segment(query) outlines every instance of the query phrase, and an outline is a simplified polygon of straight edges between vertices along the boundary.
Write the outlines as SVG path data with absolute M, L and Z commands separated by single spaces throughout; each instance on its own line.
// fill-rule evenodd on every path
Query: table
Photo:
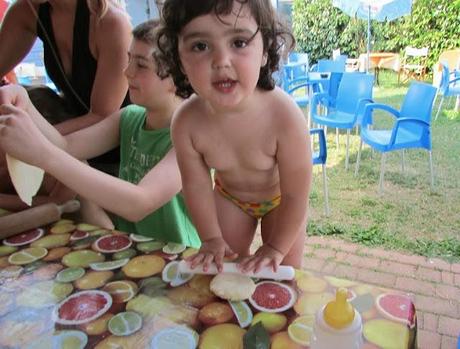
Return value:
M 234 311 L 228 302 L 217 298 L 208 288 L 212 276 L 196 275 L 191 278 L 177 275 L 174 270 L 174 263 L 194 250 L 188 249 L 182 252 L 180 246 L 168 245 L 155 241 L 135 242 L 141 238 L 69 221 L 60 221 L 43 229 L 44 235 L 31 243 L 15 247 L 2 244 L 0 250 L 0 347 L 5 349 L 22 348 L 169 348 L 195 348 L 198 342 L 200 348 L 241 349 L 243 335 L 252 331 L 261 331 L 271 343 L 271 348 L 295 349 L 308 348 L 295 342 L 292 338 L 305 344 L 309 341 L 315 312 L 331 299 L 336 287 L 346 287 L 352 304 L 362 313 L 364 330 L 365 348 L 416 348 L 416 318 L 415 309 L 409 295 L 379 288 L 371 285 L 328 276 L 305 270 L 296 272 L 296 280 L 290 284 L 296 298 L 293 306 L 280 313 L 267 314 L 258 311 L 248 302 L 233 304 Z M 42 234 L 35 230 L 7 242 L 11 243 L 29 240 Z M 258 326 L 249 330 L 252 315 L 255 321 L 261 320 L 271 332 L 270 336 Z M 112 251 L 129 245 L 129 248 L 115 253 Z M 113 261 L 111 270 L 103 261 Z M 270 298 L 271 291 L 262 294 Z M 101 249 L 113 252 L 97 252 Z
M 370 65 L 369 63 L 369 68 L 375 68 L 376 80 L 377 84 L 379 84 L 379 73 L 380 69 L 390 69 L 398 72 L 400 68 L 400 59 L 399 54 L 388 52 L 373 52 L 369 54 Z M 367 56 L 367 54 L 362 54 L 359 56 L 360 66 L 360 71 L 365 71 Z

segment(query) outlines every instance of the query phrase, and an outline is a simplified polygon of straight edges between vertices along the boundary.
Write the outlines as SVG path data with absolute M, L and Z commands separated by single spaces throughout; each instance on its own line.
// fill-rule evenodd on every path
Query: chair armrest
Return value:
M 325 136 L 324 129 L 318 128 L 314 128 L 310 129 L 310 135 L 313 135 L 318 134 L 319 152 L 318 156 L 325 164 L 327 157 L 327 151 L 326 140 Z
M 355 112 L 355 117 L 354 115 L 355 121 L 359 124 L 361 124 L 363 118 L 363 114 L 364 108 L 367 104 L 372 103 L 374 103 L 375 102 L 371 99 L 365 98 L 359 100 Z
M 387 112 L 391 114 L 396 118 L 399 118 L 400 112 L 392 107 L 388 105 L 379 103 L 367 103 L 369 104 L 365 104 L 364 108 L 363 117 L 361 122 L 361 126 L 364 127 L 368 126 L 368 125 L 373 123 L 372 117 L 372 113 L 374 109 L 379 109 Z
M 454 84 L 456 84 L 457 81 L 460 81 L 460 77 L 459 77 L 449 80 L 449 85 Z
M 399 128 L 402 124 L 417 124 L 423 127 L 427 130 L 429 131 L 430 127 L 430 124 L 420 119 L 407 117 L 401 117 L 396 120 L 396 123 L 393 129 L 390 140 L 389 145 L 394 145 Z
M 316 115 L 315 109 L 321 100 L 330 100 L 330 95 L 329 97 L 328 93 L 314 93 L 311 100 L 310 109 L 311 115 Z

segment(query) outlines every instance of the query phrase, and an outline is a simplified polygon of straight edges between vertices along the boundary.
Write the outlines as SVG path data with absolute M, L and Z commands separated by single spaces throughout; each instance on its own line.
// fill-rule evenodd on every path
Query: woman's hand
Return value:
M 239 267 L 241 271 L 245 273 L 251 271 L 255 273 L 259 272 L 262 268 L 267 267 L 272 267 L 274 272 L 276 272 L 278 268 L 284 257 L 282 253 L 268 244 L 263 244 L 252 256 L 246 257 L 239 263 Z
M 32 165 L 38 166 L 41 159 L 45 160 L 46 156 L 44 153 L 44 149 L 51 144 L 35 125 L 26 112 L 21 109 L 10 104 L 5 104 L 0 106 L 0 147 L 3 151 L 20 160 Z
M 202 245 L 198 254 L 191 256 L 185 260 L 189 262 L 192 269 L 196 267 L 200 264 L 203 264 L 203 271 L 207 271 L 209 267 L 210 263 L 214 262 L 216 265 L 219 272 L 221 272 L 223 267 L 223 261 L 224 257 L 231 259 L 235 259 L 238 255 L 232 251 L 223 238 L 219 237 L 220 238 L 213 238 L 202 242 Z

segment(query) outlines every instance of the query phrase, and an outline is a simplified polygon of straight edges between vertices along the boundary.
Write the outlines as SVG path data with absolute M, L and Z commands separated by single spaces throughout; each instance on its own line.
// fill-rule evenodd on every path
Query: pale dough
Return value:
M 43 180 L 44 175 L 44 171 L 37 167 L 28 164 L 14 158 L 6 154 L 7 165 L 10 177 L 13 184 L 17 193 L 22 201 L 31 207 L 33 195 L 34 197 L 39 189 Z
M 220 273 L 215 276 L 212 280 L 210 284 L 210 288 L 213 293 L 219 297 L 225 299 L 233 301 L 239 301 L 247 299 L 252 296 L 255 290 L 256 286 L 253 280 L 248 276 L 240 274 L 234 273 Z

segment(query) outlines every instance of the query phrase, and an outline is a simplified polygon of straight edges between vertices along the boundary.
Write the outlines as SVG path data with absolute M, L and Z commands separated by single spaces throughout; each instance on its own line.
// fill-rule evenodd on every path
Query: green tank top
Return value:
M 172 147 L 172 143 L 169 128 L 153 130 L 145 130 L 146 110 L 140 106 L 130 105 L 125 108 L 120 118 L 120 165 L 119 178 L 137 184 L 145 175 L 153 167 L 163 158 Z M 116 228 L 122 231 L 149 236 L 162 241 L 179 243 L 193 247 L 200 247 L 200 238 L 188 215 L 182 194 L 180 192 L 170 201 L 143 219 L 137 222 L 131 222 L 117 216 Z

